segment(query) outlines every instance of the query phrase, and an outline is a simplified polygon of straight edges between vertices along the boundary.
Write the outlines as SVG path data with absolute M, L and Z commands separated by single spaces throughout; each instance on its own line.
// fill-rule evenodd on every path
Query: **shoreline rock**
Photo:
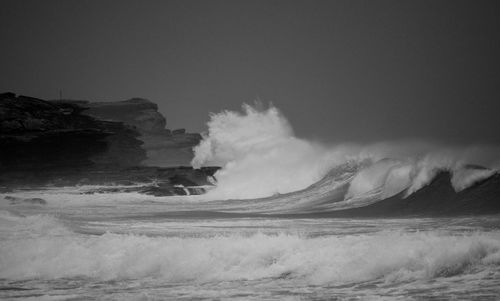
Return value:
M 0 193 L 10 193 L 16 190 L 26 190 L 74 186 L 106 186 L 87 190 L 85 194 L 123 192 L 137 192 L 157 196 L 185 195 L 189 193 L 193 195 L 205 193 L 207 187 L 213 186 L 214 180 L 213 176 L 220 167 L 204 167 L 197 169 L 186 166 L 164 168 L 141 166 L 121 168 L 111 167 L 106 168 L 93 166 L 89 167 L 61 170 L 56 169 L 32 171 L 31 172 L 21 171 L 0 172 Z
M 80 113 L 86 109 L 73 102 L 51 102 L 27 96 L 17 96 L 12 93 L 0 94 L 0 169 L 5 170 L 24 170 L 86 166 L 103 163 L 120 166 L 138 165 L 142 161 L 146 159 L 146 153 L 140 146 L 144 143 L 136 138 L 141 134 L 133 128 L 121 122 L 102 121 Z
M 166 118 L 158 111 L 158 105 L 146 99 L 140 98 L 132 98 L 132 99 L 114 102 L 86 102 L 83 104 L 87 109 L 82 113 L 101 120 L 124 122 L 137 130 L 141 134 L 136 138 L 144 142 L 141 146 L 146 152 L 146 158 L 141 165 L 169 167 L 175 166 L 188 165 L 193 157 L 193 147 L 200 143 L 202 138 L 200 134 L 196 133 L 187 133 L 185 129 L 177 129 L 171 130 L 166 128 L 167 122 Z
M 135 183 L 142 183 L 144 187 L 138 192 L 161 196 L 204 193 L 202 186 L 213 185 L 210 179 L 218 168 L 205 168 L 197 170 L 181 166 L 189 164 L 193 156 L 192 148 L 201 141 L 201 135 L 196 133 L 188 133 L 183 129 L 170 130 L 165 128 L 167 119 L 158 111 L 158 106 L 151 101 L 139 98 L 116 102 L 93 102 L 77 100 L 56 100 L 50 101 L 4 92 L 0 97 L 0 191 L 7 192 L 16 189 L 42 188 L 48 186 L 101 185 L 113 185 L 120 182 L 130 186 Z

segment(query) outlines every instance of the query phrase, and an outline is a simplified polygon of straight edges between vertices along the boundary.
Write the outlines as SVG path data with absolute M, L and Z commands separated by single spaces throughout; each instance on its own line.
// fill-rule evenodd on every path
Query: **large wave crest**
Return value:
M 323 146 L 295 137 L 293 130 L 289 123 L 279 110 L 273 106 L 260 110 L 244 103 L 242 113 L 231 111 L 224 111 L 220 113 L 211 115 L 208 124 L 208 132 L 198 146 L 194 148 L 195 155 L 192 161 L 193 167 L 197 168 L 203 165 L 217 165 L 223 168 L 216 173 L 217 187 L 209 192 L 207 196 L 219 199 L 236 198 L 240 199 L 264 197 L 279 193 L 286 193 L 304 188 L 319 180 L 330 168 L 335 160 L 334 153 L 329 151 Z
M 304 189 L 322 179 L 332 168 L 350 162 L 358 166 L 358 172 L 352 180 L 345 199 L 359 199 L 378 191 L 380 198 L 386 198 L 406 190 L 407 196 L 428 185 L 440 171 L 447 170 L 453 175 L 452 182 L 454 189 L 458 192 L 496 173 L 496 169 L 470 168 L 470 163 L 483 165 L 487 167 L 497 167 L 499 148 L 490 146 L 472 147 L 453 147 L 413 140 L 394 142 L 381 142 L 369 145 L 341 144 L 327 146 L 296 137 L 290 124 L 280 111 L 272 105 L 266 108 L 260 108 L 244 104 L 241 112 L 225 111 L 210 115 L 207 132 L 199 145 L 194 148 L 195 155 L 191 165 L 196 168 L 205 165 L 216 165 L 222 167 L 215 175 L 217 186 L 204 195 L 204 199 L 252 199 L 287 193 Z

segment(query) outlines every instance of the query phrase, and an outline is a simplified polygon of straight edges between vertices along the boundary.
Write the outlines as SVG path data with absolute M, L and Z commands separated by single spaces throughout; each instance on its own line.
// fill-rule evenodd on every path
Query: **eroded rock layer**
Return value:
M 146 153 L 140 146 L 144 143 L 136 137 L 141 135 L 136 129 L 122 122 L 100 120 L 81 113 L 86 109 L 80 103 L 69 101 L 59 101 L 51 102 L 35 98 L 23 96 L 17 96 L 12 93 L 0 94 L 0 165 L 3 170 L 13 170 L 56 168 L 65 168 L 101 164 L 123 166 L 139 165 L 146 157 Z

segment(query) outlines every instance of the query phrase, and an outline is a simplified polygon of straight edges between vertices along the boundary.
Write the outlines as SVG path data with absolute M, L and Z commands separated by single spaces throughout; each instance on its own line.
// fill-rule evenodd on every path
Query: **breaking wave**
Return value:
M 260 109 L 244 104 L 242 112 L 226 111 L 211 115 L 208 124 L 208 131 L 199 145 L 194 148 L 195 156 L 192 162 L 193 167 L 197 168 L 203 165 L 218 165 L 222 167 L 215 175 L 217 186 L 202 197 L 213 200 L 236 199 L 252 199 L 275 196 L 305 189 L 328 175 L 330 171 L 346 165 L 356 166 L 344 197 L 344 201 L 363 200 L 374 196 L 378 199 L 385 199 L 402 193 L 407 197 L 427 186 L 443 171 L 449 172 L 451 176 L 451 185 L 457 193 L 497 174 L 496 170 L 488 167 L 495 166 L 499 149 L 491 146 L 475 147 L 451 147 L 415 141 L 379 143 L 370 145 L 345 144 L 328 146 L 295 137 L 290 124 L 277 108 L 272 106 Z M 470 164 L 481 164 L 485 167 Z
M 217 187 L 206 196 L 216 199 L 224 199 L 235 198 L 239 199 L 264 197 L 278 193 L 286 193 L 304 188 L 321 179 L 326 173 L 336 160 L 334 153 L 330 152 L 323 146 L 295 137 L 291 126 L 278 109 L 272 106 L 261 111 L 249 105 L 243 105 L 243 113 L 227 111 L 216 114 L 212 114 L 208 123 L 208 133 L 194 150 L 195 156 L 192 162 L 193 167 L 197 168 L 203 165 L 217 165 L 223 168 L 214 175 L 217 179 Z
M 337 236 L 309 237 L 293 234 L 267 234 L 235 235 L 208 237 L 154 237 L 108 233 L 98 236 L 86 236 L 73 233 L 49 216 L 19 217 L 2 214 L 0 221 L 25 230 L 15 232 L 16 237 L 4 238 L 0 247 L 0 279 L 47 279 L 69 277 L 94 277 L 106 280 L 113 279 L 131 279 L 150 277 L 174 281 L 195 281 L 254 280 L 270 278 L 300 279 L 311 284 L 332 284 L 337 285 L 363 281 L 380 280 L 388 283 L 451 276 L 476 272 L 500 265 L 500 231 L 454 235 L 443 232 L 420 232 L 408 233 L 389 231 L 372 234 Z

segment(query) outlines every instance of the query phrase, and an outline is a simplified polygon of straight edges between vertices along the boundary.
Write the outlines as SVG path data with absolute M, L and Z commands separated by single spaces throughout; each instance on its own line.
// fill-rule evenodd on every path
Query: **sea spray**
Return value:
M 286 119 L 277 108 L 270 106 L 266 109 L 259 110 L 249 105 L 243 104 L 243 113 L 227 111 L 211 115 L 208 124 L 208 132 L 198 146 L 194 148 L 195 156 L 191 164 L 196 168 L 205 165 L 218 165 L 223 168 L 215 174 L 217 181 L 217 187 L 208 193 L 208 197 L 223 199 L 235 198 L 240 199 L 264 197 L 279 193 L 285 193 L 302 189 L 321 179 L 335 163 L 336 159 L 335 153 L 318 144 L 295 137 L 292 128 Z
M 327 146 L 296 137 L 290 124 L 281 112 L 272 105 L 266 108 L 244 104 L 241 112 L 225 111 L 210 115 L 207 132 L 198 146 L 194 148 L 194 157 L 191 165 L 196 168 L 206 165 L 217 165 L 222 167 L 215 175 L 217 186 L 202 197 L 206 199 L 249 199 L 265 197 L 301 190 L 318 181 L 333 168 L 349 161 L 359 162 L 360 169 L 358 174 L 351 183 L 346 199 L 355 199 L 378 190 L 381 198 L 386 198 L 405 190 L 406 197 L 428 185 L 440 171 L 449 171 L 452 175 L 452 185 L 456 191 L 460 191 L 494 174 L 495 170 L 472 170 L 466 165 L 470 163 L 490 165 L 494 164 L 498 148 L 491 146 L 463 147 L 452 147 L 415 140 L 381 142 L 369 145 L 341 144 Z

